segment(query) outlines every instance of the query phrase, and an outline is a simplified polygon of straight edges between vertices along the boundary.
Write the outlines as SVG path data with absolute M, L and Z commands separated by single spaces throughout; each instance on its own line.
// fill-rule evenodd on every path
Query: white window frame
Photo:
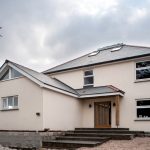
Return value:
M 9 110 L 18 109 L 18 96 L 16 95 L 14 96 L 2 97 L 2 110 Z M 12 106 L 10 108 L 8 105 L 8 98 L 11 97 L 12 97 Z M 14 105 L 14 98 L 17 97 L 17 106 Z M 4 100 L 6 100 L 6 107 L 4 107 Z
M 150 117 L 137 117 L 137 109 L 142 108 L 142 109 L 146 108 L 150 108 L 150 105 L 142 106 L 137 106 L 137 102 L 140 101 L 150 101 L 150 98 L 144 98 L 146 99 L 142 98 L 144 99 L 136 99 L 136 120 L 150 120 Z
M 84 82 L 85 80 L 85 78 L 92 77 L 93 77 L 93 84 L 85 84 L 85 82 L 84 83 L 84 87 L 89 86 L 94 86 L 94 73 L 93 70 L 91 69 L 87 70 L 84 70 Z M 85 72 L 87 71 L 92 71 L 93 73 L 92 75 L 85 75 Z
M 138 68 L 136 68 L 136 64 L 142 62 L 150 61 L 150 60 L 140 60 L 136 62 L 135 63 L 135 82 L 146 81 L 150 81 L 150 78 L 138 79 L 136 77 L 136 72 L 137 70 L 150 69 L 150 66 Z
M 15 79 L 22 77 L 23 76 L 20 76 L 12 78 L 12 69 L 14 68 L 8 68 L 9 72 L 7 73 L 9 74 L 8 79 L 4 79 L 0 80 L 1 81 L 5 81 Z M 6 70 L 6 72 L 7 72 L 7 71 Z M 5 74 L 5 73 L 4 72 L 4 74 Z

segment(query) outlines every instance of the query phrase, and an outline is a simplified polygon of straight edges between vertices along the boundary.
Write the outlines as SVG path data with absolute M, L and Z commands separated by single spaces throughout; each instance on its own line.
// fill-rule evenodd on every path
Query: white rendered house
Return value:
M 116 127 L 123 128 L 128 128 L 132 130 L 137 130 L 150 131 L 150 52 L 150 48 L 148 47 L 135 46 L 120 44 L 110 46 L 101 48 L 96 51 L 90 53 L 50 69 L 41 73 L 35 71 L 15 63 L 7 60 L 5 61 L 0 70 L 0 115 L 1 121 L 0 126 L 0 130 L 43 130 L 47 128 L 51 130 L 70 130 L 76 127 L 106 128 L 112 128 Z

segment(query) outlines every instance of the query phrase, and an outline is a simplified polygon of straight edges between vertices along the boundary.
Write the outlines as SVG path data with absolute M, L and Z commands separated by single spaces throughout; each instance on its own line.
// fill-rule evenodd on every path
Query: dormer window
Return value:
M 94 79 L 93 70 L 88 70 L 84 72 L 84 87 L 91 87 L 92 86 L 93 88 L 94 83 Z
M 8 68 L 3 74 L 0 78 L 0 80 L 4 81 L 2 80 L 8 80 L 20 77 L 23 75 L 17 71 L 16 70 L 12 68 Z

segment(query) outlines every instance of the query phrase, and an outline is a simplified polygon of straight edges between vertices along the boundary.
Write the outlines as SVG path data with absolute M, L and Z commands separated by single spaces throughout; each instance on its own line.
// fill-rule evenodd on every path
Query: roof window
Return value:
M 115 47 L 111 49 L 111 52 L 119 51 L 122 47 L 121 46 L 119 47 Z
M 89 57 L 97 55 L 100 51 L 95 51 L 91 53 L 87 56 Z

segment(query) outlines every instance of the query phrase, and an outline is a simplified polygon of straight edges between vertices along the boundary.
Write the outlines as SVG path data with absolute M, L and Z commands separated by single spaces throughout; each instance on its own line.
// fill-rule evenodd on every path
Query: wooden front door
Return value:
M 111 102 L 95 102 L 94 108 L 95 110 L 95 115 L 94 113 L 95 117 L 95 127 L 98 128 L 107 128 L 111 127 Z

